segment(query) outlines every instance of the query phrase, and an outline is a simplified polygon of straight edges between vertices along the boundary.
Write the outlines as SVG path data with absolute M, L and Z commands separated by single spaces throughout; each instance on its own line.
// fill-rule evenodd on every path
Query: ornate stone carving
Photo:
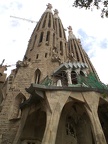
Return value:
M 58 57 L 58 53 L 54 50 L 56 49 L 53 49 L 52 54 L 52 61 L 55 62 L 59 62 L 61 65 L 61 60 L 59 56 Z
M 50 9 L 51 11 L 52 7 L 52 6 L 49 2 L 47 5 L 47 9 Z
M 69 34 L 68 39 L 75 39 L 75 37 L 72 31 L 72 27 L 70 25 L 68 28 L 68 32 Z
M 71 69 L 67 69 L 66 71 L 68 83 L 68 85 L 72 84 L 71 75 Z
M 55 9 L 54 12 L 54 18 L 58 18 L 58 13 L 59 13 L 57 9 Z
M 28 62 L 22 61 L 19 60 L 16 64 L 17 69 L 19 67 L 26 67 L 30 64 Z

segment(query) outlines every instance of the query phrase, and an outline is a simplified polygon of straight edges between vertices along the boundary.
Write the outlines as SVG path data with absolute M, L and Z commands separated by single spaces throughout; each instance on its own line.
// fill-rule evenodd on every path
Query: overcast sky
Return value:
M 102 19 L 100 16 L 100 12 L 95 9 L 93 11 L 89 11 L 80 9 L 73 8 L 72 6 L 73 0 L 20 0 L 0 0 L 0 40 L 1 38 L 0 45 L 0 64 L 4 58 L 5 59 L 5 63 L 3 63 L 8 65 L 12 64 L 15 64 L 18 60 L 22 60 L 26 50 L 30 36 L 36 24 L 37 23 L 31 23 L 31 22 L 13 18 L 9 17 L 12 16 L 16 16 L 22 18 L 30 19 L 31 20 L 38 21 L 45 10 L 46 9 L 46 5 L 47 3 L 51 3 L 53 7 L 53 11 L 55 8 L 59 10 L 59 15 L 65 28 L 66 28 L 70 25 L 72 26 L 73 30 L 74 33 L 77 38 L 80 38 L 82 43 L 83 47 L 88 54 L 102 82 L 103 82 L 108 85 L 108 27 L 108 19 Z M 8 74 L 10 73 L 10 70 L 14 68 L 15 67 L 10 67 L 12 68 L 8 68 Z

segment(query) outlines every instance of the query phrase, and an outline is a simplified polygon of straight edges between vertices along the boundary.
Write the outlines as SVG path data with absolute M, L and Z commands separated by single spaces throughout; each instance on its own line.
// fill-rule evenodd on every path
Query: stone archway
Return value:
M 46 114 L 43 110 L 42 112 L 40 108 L 39 110 L 38 110 L 34 112 L 29 115 L 28 115 L 23 131 L 21 137 L 21 144 L 41 144 L 43 137 L 46 125 Z
M 20 104 L 24 102 L 26 99 L 26 97 L 21 93 L 19 93 L 14 99 L 12 104 L 10 108 L 10 111 L 8 115 L 8 119 L 11 120 L 16 120 L 20 118 L 21 118 L 21 113 Z
M 98 110 L 98 114 L 101 125 L 106 139 L 107 144 L 108 144 L 108 102 L 104 101 L 106 100 L 100 99 Z
M 73 103 L 74 102 L 68 102 L 64 107 L 62 111 L 59 123 L 58 128 L 56 139 L 56 143 L 54 144 L 61 144 L 59 143 L 64 144 L 94 144 L 93 136 L 91 128 L 91 124 L 88 116 L 84 107 L 82 103 L 77 102 Z

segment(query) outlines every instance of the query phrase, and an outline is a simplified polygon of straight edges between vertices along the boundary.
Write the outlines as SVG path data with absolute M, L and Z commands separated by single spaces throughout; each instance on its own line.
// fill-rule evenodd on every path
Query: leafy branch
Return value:
M 92 8 L 94 5 L 97 9 L 101 9 L 101 17 L 104 18 L 104 17 L 108 18 L 108 0 L 75 0 L 73 4 L 74 7 L 76 7 L 88 9 Z

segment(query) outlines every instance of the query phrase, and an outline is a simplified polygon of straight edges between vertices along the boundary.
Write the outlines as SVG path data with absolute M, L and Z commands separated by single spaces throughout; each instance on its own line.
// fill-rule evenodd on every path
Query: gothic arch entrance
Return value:
M 59 143 L 64 144 L 94 144 L 93 136 L 91 128 L 91 124 L 88 116 L 86 113 L 86 111 L 82 103 L 77 102 L 73 103 L 74 102 L 68 102 L 64 107 L 62 111 L 59 123 L 58 128 L 56 139 L 56 143 L 54 144 L 61 144 Z
M 98 108 L 98 114 L 101 125 L 106 139 L 107 144 L 108 144 L 108 103 L 101 99 L 100 100 L 100 104 Z
M 46 125 L 46 114 L 43 110 L 42 112 L 40 109 L 30 114 L 27 119 L 22 133 L 21 140 L 22 143 L 20 144 L 41 144 L 43 137 Z

